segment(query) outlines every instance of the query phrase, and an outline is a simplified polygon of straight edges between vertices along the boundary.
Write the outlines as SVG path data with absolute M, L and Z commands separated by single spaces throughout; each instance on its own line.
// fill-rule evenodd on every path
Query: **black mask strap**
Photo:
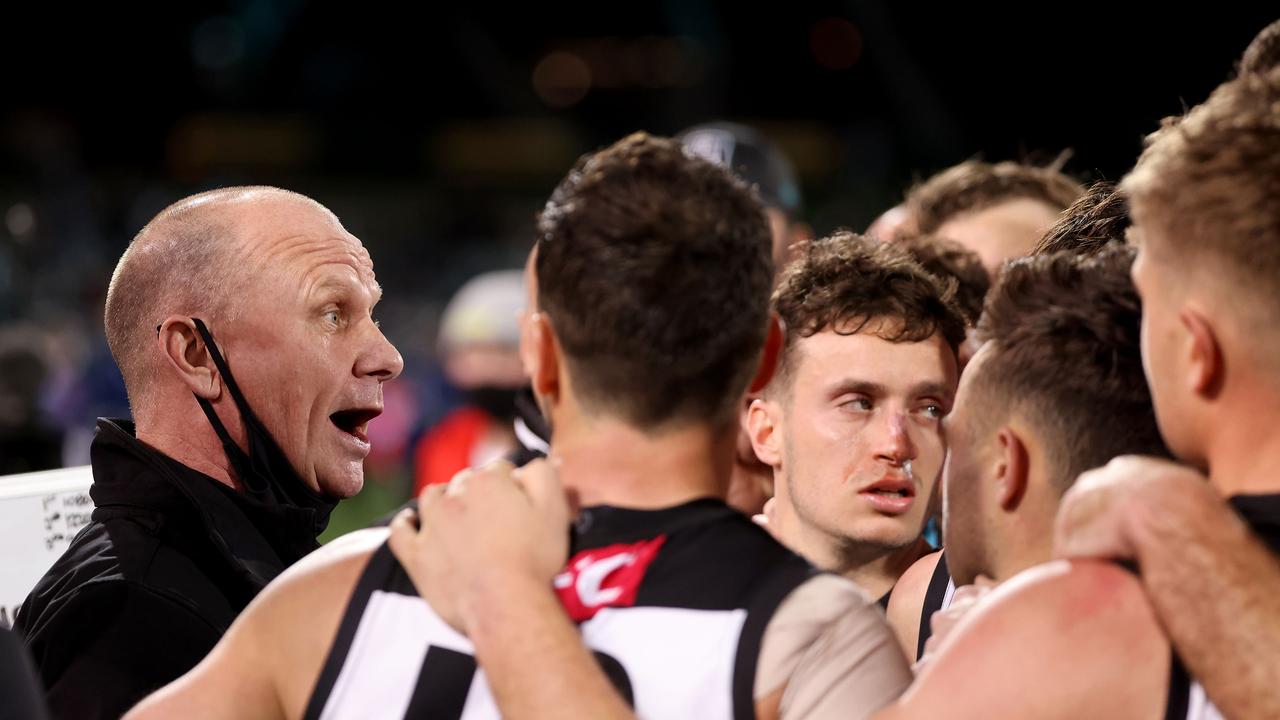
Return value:
M 271 490 L 267 487 L 265 477 L 253 471 L 252 459 L 234 440 L 209 401 L 197 395 L 196 399 L 221 442 L 224 450 L 240 481 L 250 495 L 257 497 L 268 494 Z M 248 407 L 224 359 L 205 324 L 199 318 L 192 318 L 196 328 L 204 341 L 214 363 L 241 413 L 243 420 L 247 426 L 250 421 Z

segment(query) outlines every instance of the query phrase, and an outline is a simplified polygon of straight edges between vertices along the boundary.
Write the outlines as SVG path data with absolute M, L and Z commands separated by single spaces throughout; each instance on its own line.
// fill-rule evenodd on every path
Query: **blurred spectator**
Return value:
M 48 366 L 39 349 L 43 344 L 38 334 L 20 329 L 9 329 L 0 334 L 0 475 L 28 472 L 61 467 L 62 433 L 49 423 L 40 410 L 41 391 L 48 376 Z
M 1059 214 L 1083 194 L 1083 188 L 1056 166 L 1040 167 L 1014 162 L 987 163 L 971 159 L 944 170 L 909 191 L 905 205 L 919 232 L 943 237 L 959 242 L 978 254 L 994 278 L 1005 260 L 1029 254 L 1043 235 L 1057 219 Z
M 444 311 L 438 340 L 445 376 L 463 395 L 463 405 L 447 415 L 420 438 L 414 450 L 415 496 L 425 485 L 448 482 L 458 471 L 506 456 L 518 448 L 513 423 L 516 416 L 516 397 L 527 384 L 519 356 L 519 316 L 526 302 L 523 274 L 518 269 L 484 273 L 469 281 L 452 298 Z
M 886 242 L 895 240 L 900 236 L 916 232 L 915 222 L 904 204 L 899 204 L 885 211 L 873 221 L 864 235 Z
M 714 122 L 692 127 L 680 133 L 677 138 L 688 152 L 728 168 L 744 181 L 755 187 L 766 210 L 773 241 L 773 257 L 776 273 L 793 255 L 792 246 L 812 239 L 812 229 L 801 220 L 802 198 L 793 165 L 775 144 L 753 128 L 728 122 Z

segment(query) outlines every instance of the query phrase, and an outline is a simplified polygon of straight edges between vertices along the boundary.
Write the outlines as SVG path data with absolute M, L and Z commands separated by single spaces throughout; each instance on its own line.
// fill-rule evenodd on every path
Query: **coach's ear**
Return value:
M 222 381 L 210 354 L 192 319 L 181 315 L 170 315 L 156 329 L 156 345 L 161 355 L 185 385 L 198 397 L 211 402 L 217 401 L 221 395 Z
M 769 322 L 764 344 L 756 374 L 748 388 L 748 393 L 753 394 L 759 393 L 765 388 L 776 373 L 785 336 L 782 320 L 776 313 L 770 313 Z

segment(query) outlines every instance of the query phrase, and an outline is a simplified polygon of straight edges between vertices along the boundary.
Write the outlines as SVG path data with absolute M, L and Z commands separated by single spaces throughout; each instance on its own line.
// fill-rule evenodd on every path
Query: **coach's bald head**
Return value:
M 362 483 L 362 459 L 367 452 L 366 423 L 381 409 L 381 382 L 400 373 L 401 359 L 372 321 L 372 309 L 381 295 L 368 253 L 328 209 L 303 195 L 272 187 L 235 187 L 193 195 L 164 209 L 136 235 L 117 265 L 108 293 L 105 316 L 106 336 L 125 382 L 140 439 L 183 462 L 234 486 L 235 477 L 193 395 L 208 402 L 242 448 L 246 438 L 237 407 L 227 396 L 226 383 L 195 323 L 197 318 L 205 323 L 253 410 L 274 437 L 299 475 L 312 488 L 339 498 L 355 493 Z

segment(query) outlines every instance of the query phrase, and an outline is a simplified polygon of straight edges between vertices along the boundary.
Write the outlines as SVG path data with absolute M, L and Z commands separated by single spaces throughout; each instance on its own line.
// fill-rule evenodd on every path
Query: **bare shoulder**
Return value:
M 270 587 L 282 586 L 286 584 L 315 582 L 321 576 L 328 576 L 334 573 L 349 572 L 352 567 L 363 568 L 369 556 L 387 540 L 389 532 L 386 528 L 370 528 L 353 532 L 336 538 L 305 557 L 289 568 L 274 581 Z
M 346 604 L 353 588 L 373 552 L 385 542 L 388 532 L 383 529 L 368 529 L 343 536 L 318 549 L 289 568 L 271 582 L 249 606 L 237 622 L 255 626 L 255 633 L 284 633 L 290 635 L 305 628 L 301 635 L 314 636 L 319 628 L 315 623 L 333 614 L 335 631 L 337 616 Z M 272 640 L 292 639 L 285 637 L 277 637 Z
M 1001 712 L 1009 716 L 1046 718 L 1087 716 L 1160 717 L 1167 690 L 1169 648 L 1137 577 L 1115 564 L 1098 561 L 1057 561 L 1026 570 L 998 587 L 954 629 L 902 699 L 902 717 L 920 717 L 943 710 L 948 717 L 990 717 L 993 689 L 1001 689 Z
M 921 614 L 929 585 L 942 554 L 940 550 L 918 559 L 900 578 L 894 587 L 887 610 L 887 618 L 896 635 L 905 655 L 909 658 L 915 658 L 918 641 Z
M 351 595 L 372 554 L 386 541 L 389 532 L 381 527 L 355 532 L 335 539 L 286 570 L 263 591 L 246 612 L 246 617 L 258 642 L 264 643 L 270 648 L 278 667 L 286 668 L 276 677 L 281 699 L 289 717 L 301 716 L 332 645 Z
M 1050 616 L 1063 623 L 1079 623 L 1094 627 L 1099 623 L 1123 622 L 1133 626 L 1134 621 L 1149 620 L 1154 627 L 1155 617 L 1138 576 L 1114 563 L 1096 560 L 1059 560 L 1039 565 L 1016 575 L 992 592 L 983 612 L 974 614 L 977 619 L 1011 621 L 1030 616 L 1043 620 Z M 1144 629 L 1139 621 L 1134 630 Z

